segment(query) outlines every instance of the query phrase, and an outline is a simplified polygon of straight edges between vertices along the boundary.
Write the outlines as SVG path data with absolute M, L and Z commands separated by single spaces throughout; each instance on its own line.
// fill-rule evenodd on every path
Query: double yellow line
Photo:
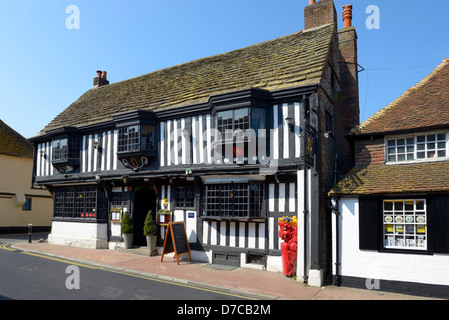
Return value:
M 1 249 L 13 252 L 17 252 L 18 251 L 7 247 L 11 245 L 12 244 L 7 243 L 5 244 L 0 244 L 0 249 Z
M 1 249 L 13 252 L 19 252 L 28 255 L 46 259 L 68 264 L 70 265 L 74 265 L 86 268 L 106 271 L 114 273 L 143 279 L 163 283 L 184 287 L 195 289 L 208 292 L 216 293 L 249 300 L 258 300 L 258 299 L 241 295 L 210 289 L 187 284 L 179 283 L 173 281 L 158 279 L 153 277 L 142 275 L 121 271 L 90 265 L 79 263 L 72 261 L 49 256 L 40 254 L 17 250 L 11 248 L 9 247 L 13 244 L 8 243 L 4 244 L 0 244 L 0 249 Z

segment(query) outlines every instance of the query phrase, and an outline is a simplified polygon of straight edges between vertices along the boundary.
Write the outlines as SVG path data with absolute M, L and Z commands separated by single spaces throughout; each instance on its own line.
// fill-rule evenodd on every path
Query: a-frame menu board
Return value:
M 165 239 L 164 244 L 161 261 L 162 262 L 165 254 L 173 253 L 174 251 L 178 266 L 179 264 L 178 257 L 184 255 L 189 255 L 189 260 L 191 261 L 190 247 L 188 241 L 184 222 L 171 222 L 168 226 Z

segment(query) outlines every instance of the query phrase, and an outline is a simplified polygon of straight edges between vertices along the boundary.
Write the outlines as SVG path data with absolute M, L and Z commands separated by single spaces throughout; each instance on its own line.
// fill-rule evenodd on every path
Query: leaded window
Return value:
M 194 208 L 195 206 L 195 189 L 193 185 L 187 185 L 185 186 L 179 186 L 175 187 L 175 207 L 180 208 Z
M 150 151 L 155 151 L 155 135 L 154 126 L 142 125 L 134 125 L 136 126 L 123 127 L 118 130 L 118 152 L 121 153 L 131 152 Z
M 69 138 L 57 139 L 52 141 L 52 162 L 64 161 L 63 162 L 71 160 L 78 160 L 80 156 L 81 142 L 80 138 L 74 137 Z
M 259 149 L 264 151 L 263 154 L 266 154 L 266 149 L 268 145 L 266 132 L 267 128 L 266 110 L 262 108 L 242 108 L 239 109 L 217 112 L 216 119 L 216 127 L 219 135 L 216 140 L 221 142 L 216 145 L 217 158 L 218 162 L 229 163 L 244 163 L 249 161 L 255 163 L 257 162 Z M 258 143 L 264 144 L 259 146 Z
M 203 202 L 204 206 L 204 210 L 203 215 L 211 217 L 247 218 L 259 218 L 264 216 L 263 211 L 264 185 L 260 184 L 213 184 L 205 186 Z
M 75 219 L 92 220 L 107 219 L 107 201 L 101 188 L 94 186 L 87 186 L 83 187 L 59 187 L 54 190 L 54 218 Z

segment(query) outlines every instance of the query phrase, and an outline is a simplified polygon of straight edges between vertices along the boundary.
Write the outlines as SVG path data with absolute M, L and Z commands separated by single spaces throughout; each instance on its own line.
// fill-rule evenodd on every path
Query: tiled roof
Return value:
M 33 158 L 33 148 L 31 143 L 25 138 L 15 131 L 10 127 L 0 120 L 0 155 L 4 155 L 23 158 Z
M 335 24 L 330 24 L 320 27 L 301 31 L 297 33 L 227 53 L 206 58 L 154 72 L 138 77 L 89 90 L 51 122 L 42 132 L 65 126 L 76 126 L 90 124 L 108 120 L 115 114 L 139 109 L 150 110 L 155 110 L 179 107 L 208 101 L 212 95 L 250 88 L 257 88 L 271 90 L 315 84 L 320 81 L 335 29 Z
M 399 193 L 432 192 L 449 191 L 449 162 L 447 161 L 397 165 L 370 165 L 362 167 L 355 167 L 341 180 L 337 184 L 330 192 L 330 196 L 345 195 L 361 195 L 376 194 Z
M 408 90 L 399 98 L 375 114 L 359 126 L 351 131 L 354 134 L 364 134 L 402 130 L 443 125 L 449 125 L 449 92 L 448 88 L 449 78 L 449 59 L 445 59 L 433 72 L 413 87 Z

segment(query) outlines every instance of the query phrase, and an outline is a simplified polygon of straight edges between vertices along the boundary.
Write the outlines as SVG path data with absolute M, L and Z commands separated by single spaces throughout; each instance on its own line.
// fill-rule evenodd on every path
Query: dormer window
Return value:
M 390 139 L 386 140 L 386 157 L 387 163 L 397 163 L 414 161 L 416 162 L 423 161 L 447 159 L 447 145 L 448 141 L 447 137 L 447 133 L 437 133 L 433 134 L 408 136 L 395 139 Z

